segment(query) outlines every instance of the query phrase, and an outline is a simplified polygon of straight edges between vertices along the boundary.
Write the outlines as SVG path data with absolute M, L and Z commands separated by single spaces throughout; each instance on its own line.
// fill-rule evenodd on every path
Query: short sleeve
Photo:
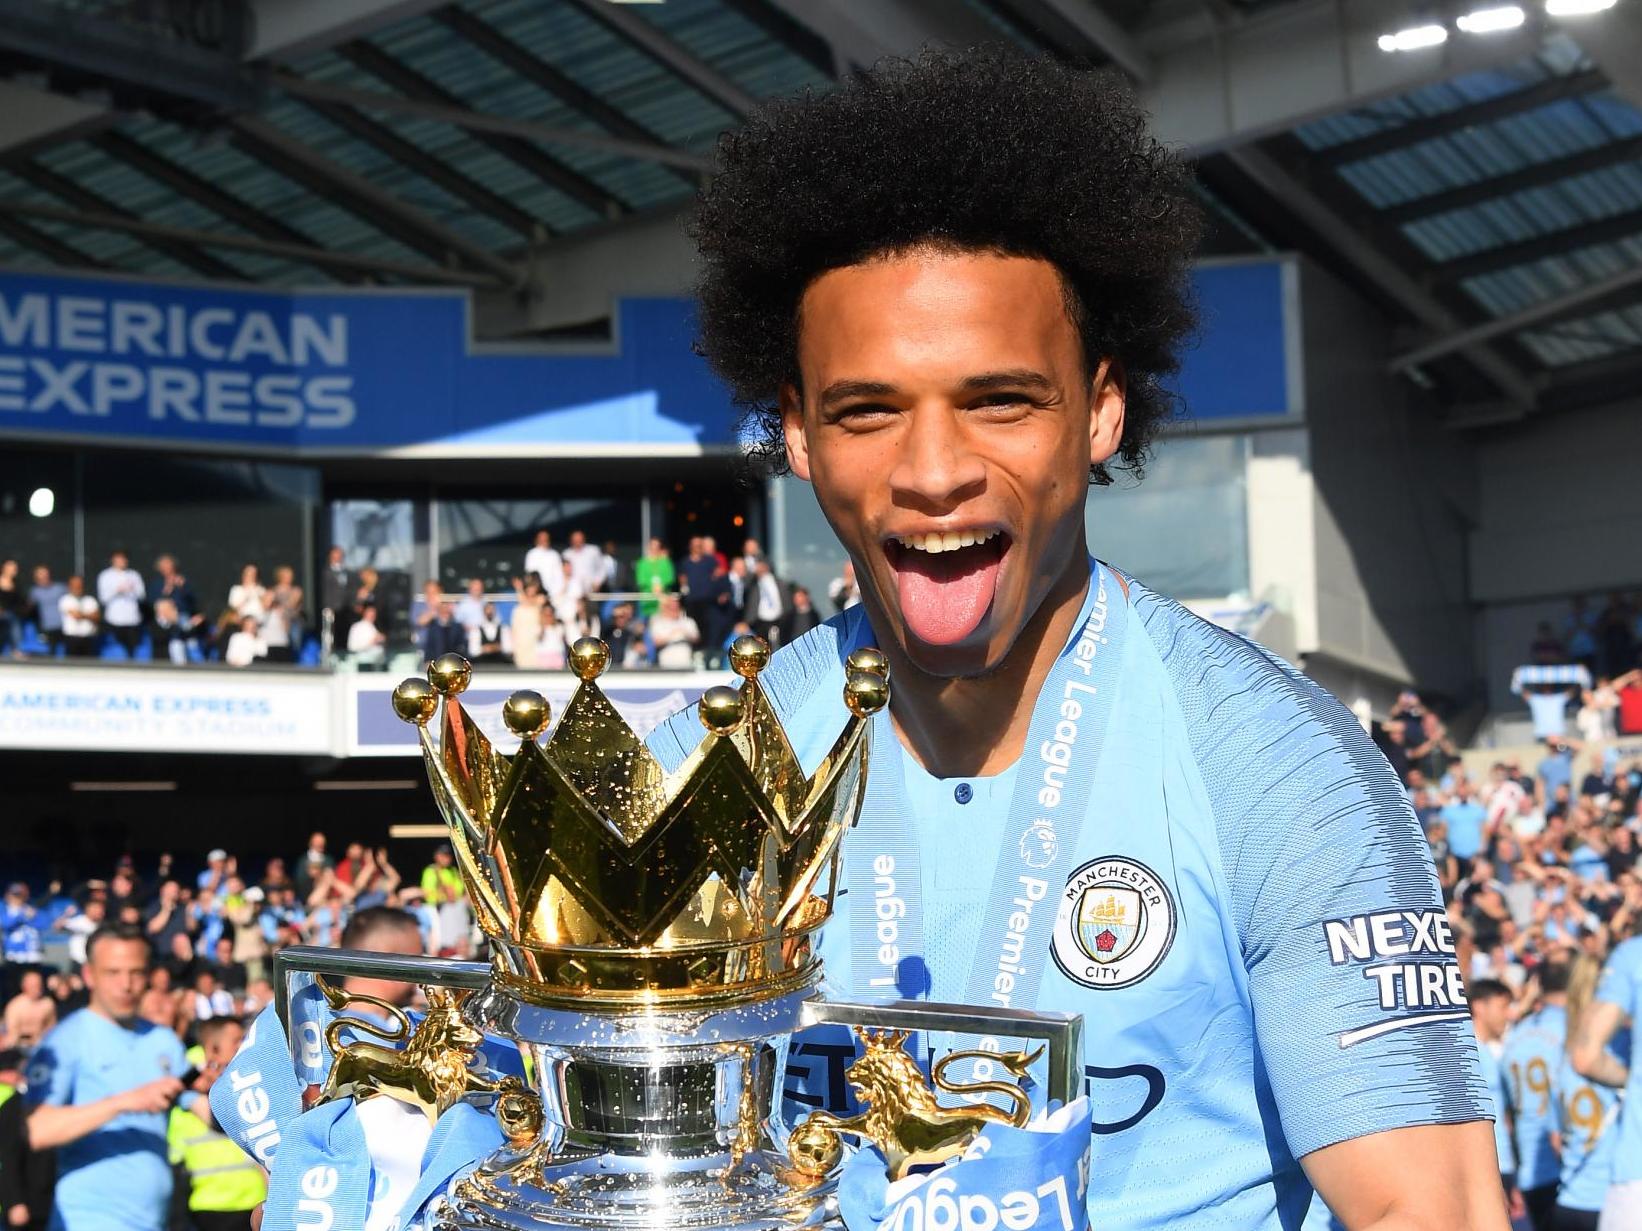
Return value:
M 1492 1105 L 1479 1063 L 1452 936 L 1428 846 L 1401 784 L 1350 712 L 1317 685 L 1247 641 L 1148 595 L 1138 605 L 1171 678 L 1217 838 L 1230 913 L 1239 937 L 1258 1045 L 1290 1150 L 1296 1158 L 1339 1141 L 1400 1127 L 1491 1119 Z
M 74 1086 L 74 1059 L 67 1049 L 68 1037 L 61 1029 L 50 1032 L 31 1056 L 26 1073 L 28 1084 L 27 1097 L 30 1106 L 65 1106 L 72 1103 Z
M 1635 939 L 1622 944 L 1615 950 L 1603 971 L 1595 993 L 1595 999 L 1612 1005 L 1629 1014 L 1635 1006 L 1638 980 L 1638 964 L 1642 957 L 1642 948 Z

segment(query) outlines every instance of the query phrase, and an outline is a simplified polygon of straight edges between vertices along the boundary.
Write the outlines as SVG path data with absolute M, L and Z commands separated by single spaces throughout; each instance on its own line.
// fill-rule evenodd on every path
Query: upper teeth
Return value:
M 999 530 L 985 531 L 961 531 L 933 532 L 896 537 L 896 541 L 905 548 L 933 553 L 953 550 L 986 542 L 997 535 Z

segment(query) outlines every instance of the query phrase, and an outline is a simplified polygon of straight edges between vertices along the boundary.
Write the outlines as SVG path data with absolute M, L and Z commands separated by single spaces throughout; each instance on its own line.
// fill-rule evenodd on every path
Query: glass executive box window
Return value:
M 571 531 L 582 530 L 590 542 L 602 547 L 613 540 L 617 559 L 626 567 L 640 554 L 642 530 L 641 490 L 634 488 L 614 494 L 606 490 L 558 491 L 552 497 L 521 498 L 440 493 L 437 512 L 438 578 L 445 592 L 461 592 L 470 578 L 481 578 L 488 592 L 507 592 L 522 569 L 524 556 L 539 529 L 549 530 L 554 548 L 566 547 Z
M 1246 487 L 1248 439 L 1241 435 L 1191 436 L 1182 434 L 1162 438 L 1139 484 L 1119 473 L 1111 487 L 1091 487 L 1085 513 L 1090 549 L 1095 555 L 1133 574 L 1154 591 L 1181 600 L 1221 598 L 1248 593 L 1249 579 Z

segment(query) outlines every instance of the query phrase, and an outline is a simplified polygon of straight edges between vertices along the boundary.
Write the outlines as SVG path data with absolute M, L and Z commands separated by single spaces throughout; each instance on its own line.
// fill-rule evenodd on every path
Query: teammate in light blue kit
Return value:
M 1627 1022 L 1642 1014 L 1642 936 L 1618 944 L 1609 957 L 1591 1005 L 1581 1016 L 1568 1053 L 1575 1072 L 1594 1084 L 1625 1091 L 1616 1126 L 1611 1180 L 1603 1205 L 1603 1226 L 1627 1229 L 1642 1225 L 1642 1082 L 1636 1062 L 1636 1030 L 1631 1030 L 1629 1046 L 1619 1053 L 1616 1045 Z
M 863 820 L 845 842 L 840 899 L 822 941 L 830 984 L 844 996 L 904 996 L 1083 1012 L 1095 1131 L 1087 1213 L 1098 1231 L 1146 1228 L 1283 1229 L 1327 1225 L 1328 1207 L 1350 1231 L 1505 1231 L 1506 1218 L 1483 1083 L 1438 882 L 1406 794 L 1349 712 L 1289 666 L 1087 556 L 1084 506 L 1111 466 L 1138 466 L 1170 403 L 1160 387 L 1191 320 L 1184 285 L 1198 231 L 1185 174 L 1115 83 L 1053 63 L 979 52 L 880 66 L 827 94 L 778 103 L 726 140 L 692 228 L 702 253 L 701 348 L 751 414 L 748 437 L 807 481 L 854 565 L 863 603 L 779 651 L 762 678 L 807 770 L 837 735 L 845 655 L 874 642 L 891 663 L 892 706 L 878 717 Z M 800 1042 L 811 1101 L 843 1095 L 831 1042 Z M 674 766 L 701 737 L 694 716 L 680 716 L 650 740 L 662 762 Z
M 1508 1110 L 1511 1100 L 1500 1058 L 1509 1021 L 1512 998 L 1510 987 L 1498 980 L 1485 978 L 1473 981 L 1468 987 L 1469 1005 L 1473 1027 L 1477 1039 L 1481 1075 L 1498 1113 L 1494 1122 L 1494 1138 L 1502 1187 L 1510 1196 L 1513 1220 L 1525 1213 L 1516 1183 L 1516 1153 Z
M 1555 1083 L 1561 1146 L 1561 1166 L 1554 1224 L 1558 1231 L 1596 1231 L 1611 1179 L 1619 1135 L 1617 1128 L 1620 1100 L 1618 1091 L 1583 1077 L 1573 1066 L 1571 1058 L 1565 1054 L 1558 1069 Z M 1577 1038 L 1581 1021 L 1593 999 L 1602 964 L 1591 955 L 1583 955 L 1575 961 L 1568 983 L 1567 1008 L 1570 1045 Z M 1621 1064 L 1629 1052 L 1629 1030 L 1621 1030 L 1609 1044 L 1610 1055 Z
M 1567 1043 L 1567 993 L 1569 968 L 1566 962 L 1555 960 L 1545 963 L 1537 973 L 1540 996 L 1538 1008 L 1509 1031 L 1500 1060 L 1511 1096 L 1512 1126 L 1517 1163 L 1516 1180 L 1535 1231 L 1552 1231 L 1561 1165 L 1555 1138 L 1558 1130 L 1554 1083 Z
M 58 1173 L 50 1231 L 164 1231 L 172 1183 L 166 1136 L 168 1108 L 180 1099 L 191 1110 L 204 1094 L 185 1090 L 180 1079 L 188 1068 L 182 1044 L 173 1032 L 136 1017 L 137 1005 L 146 986 L 150 951 L 146 938 L 135 928 L 104 927 L 89 937 L 84 975 L 90 996 L 89 1006 L 70 1015 L 45 1036 L 29 1066 L 30 1146 L 36 1150 L 56 1148 Z M 201 1087 L 215 1075 L 201 1075 Z

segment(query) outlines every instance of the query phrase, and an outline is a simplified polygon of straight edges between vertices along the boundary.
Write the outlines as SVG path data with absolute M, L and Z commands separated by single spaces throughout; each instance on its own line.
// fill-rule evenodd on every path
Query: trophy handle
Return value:
M 794 1129 L 788 1141 L 788 1156 L 797 1172 L 816 1179 L 829 1173 L 842 1156 L 841 1136 L 854 1136 L 882 1151 L 891 1181 L 903 1179 L 914 1166 L 937 1164 L 964 1153 L 989 1123 L 1025 1127 L 1033 1112 L 1032 1100 L 1024 1085 L 1032 1065 L 1048 1050 L 1050 1058 L 1049 1096 L 1068 1103 L 1077 1097 L 1080 1079 L 1082 1016 L 921 1002 L 863 1005 L 814 1000 L 805 1005 L 804 1026 L 825 1022 L 850 1025 L 864 1050 L 849 1068 L 846 1076 L 867 1109 L 847 1120 L 824 1110 L 809 1113 Z M 1004 1051 L 997 1047 L 956 1050 L 940 1059 L 926 1078 L 905 1046 L 915 1030 L 980 1036 L 984 1039 L 1035 1037 L 1044 1041 L 1035 1051 Z M 987 1060 L 1015 1079 L 957 1081 L 945 1076 L 948 1066 L 963 1059 Z M 936 1101 L 935 1089 L 965 1097 L 961 1106 L 945 1106 Z M 1006 1111 L 978 1097 L 999 1095 L 1011 1104 Z
M 1047 1099 L 1070 1103 L 1083 1093 L 1083 1016 L 1075 1014 L 907 1000 L 876 1004 L 861 1004 L 814 998 L 805 1005 L 802 1026 L 831 1023 L 862 1029 L 884 1029 L 955 1034 L 1039 1042 L 1047 1052 L 1047 1072 L 1043 1090 Z M 946 1064 L 969 1055 L 985 1055 L 999 1062 L 1002 1058 L 995 1052 L 952 1053 L 936 1067 L 943 1071 Z

